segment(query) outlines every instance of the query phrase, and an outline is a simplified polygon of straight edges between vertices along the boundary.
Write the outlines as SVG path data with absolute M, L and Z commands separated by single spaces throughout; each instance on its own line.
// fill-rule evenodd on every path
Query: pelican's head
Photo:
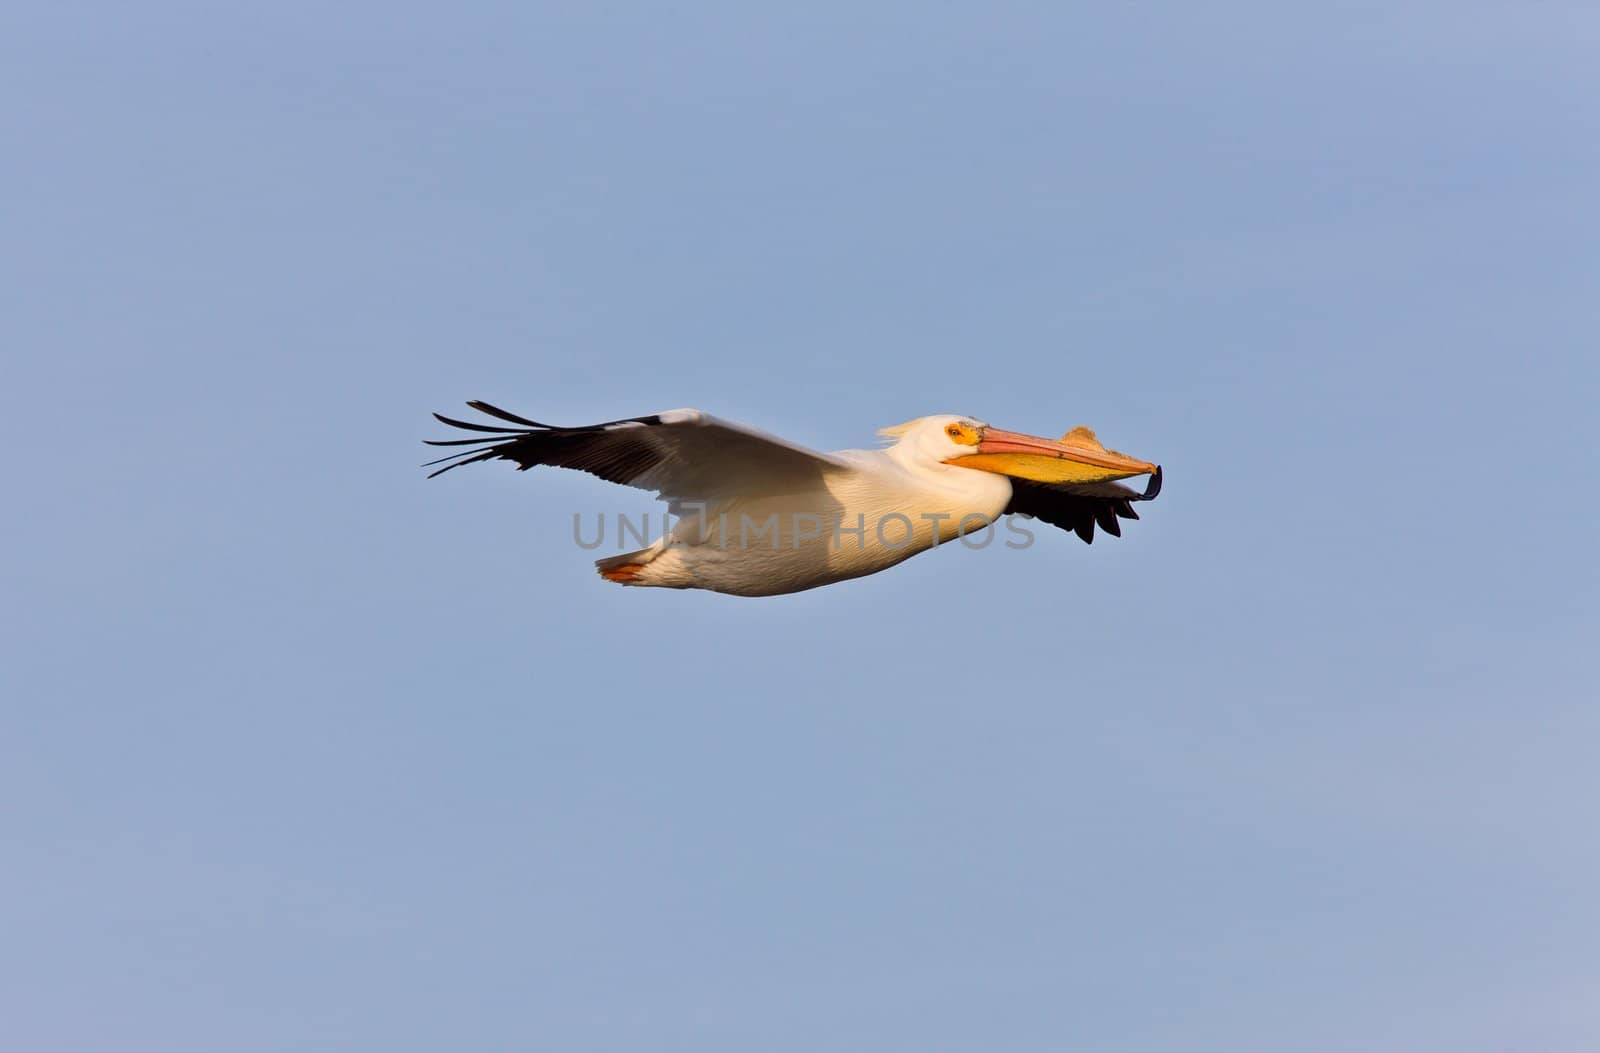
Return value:
M 917 461 L 995 473 L 1045 483 L 1094 483 L 1159 472 L 1159 466 L 1104 448 L 1089 427 L 1077 426 L 1057 440 L 1000 430 L 976 419 L 952 415 L 934 415 L 882 430 L 881 434 L 898 440 L 895 448 Z

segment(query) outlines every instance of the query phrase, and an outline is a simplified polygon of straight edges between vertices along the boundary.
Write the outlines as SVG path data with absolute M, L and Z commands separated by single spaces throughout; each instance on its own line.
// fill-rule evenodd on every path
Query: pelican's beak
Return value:
M 982 430 L 974 453 L 949 459 L 946 463 L 1046 483 L 1092 483 L 1121 479 L 1143 474 L 1158 475 L 1159 467 L 1152 463 L 1132 458 L 1102 446 L 1089 428 L 1080 426 L 1071 430 L 1058 441 L 990 428 Z

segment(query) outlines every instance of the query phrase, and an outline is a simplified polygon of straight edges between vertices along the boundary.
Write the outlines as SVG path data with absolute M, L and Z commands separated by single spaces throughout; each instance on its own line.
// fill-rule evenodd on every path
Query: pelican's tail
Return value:
M 646 566 L 656 558 L 662 550 L 658 544 L 645 549 L 600 559 L 595 564 L 600 575 L 607 580 L 620 584 L 646 584 L 639 580 Z

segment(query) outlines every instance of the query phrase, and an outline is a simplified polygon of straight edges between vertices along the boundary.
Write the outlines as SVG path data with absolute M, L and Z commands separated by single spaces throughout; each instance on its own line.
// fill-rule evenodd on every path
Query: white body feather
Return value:
M 898 446 L 882 451 L 849 450 L 829 455 L 844 467 L 824 474 L 813 488 L 785 494 L 712 498 L 700 504 L 686 499 L 675 502 L 681 517 L 670 533 L 645 550 L 598 561 L 602 570 L 629 564 L 640 565 L 631 585 L 703 589 L 746 596 L 783 594 L 874 573 L 957 537 L 958 529 L 970 535 L 1003 513 L 1012 490 L 1006 477 L 917 461 Z

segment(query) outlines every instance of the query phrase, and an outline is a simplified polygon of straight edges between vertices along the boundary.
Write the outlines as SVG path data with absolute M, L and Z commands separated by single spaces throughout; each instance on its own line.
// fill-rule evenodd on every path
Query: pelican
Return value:
M 928 415 L 879 432 L 893 443 L 881 449 L 817 452 L 699 410 L 682 409 L 579 427 L 558 427 L 527 419 L 481 401 L 468 405 L 500 424 L 473 423 L 434 414 L 445 425 L 474 433 L 474 437 L 427 441 L 432 446 L 466 447 L 430 463 L 432 477 L 465 465 L 493 459 L 512 461 L 520 471 L 542 464 L 584 471 L 609 481 L 656 492 L 676 520 L 651 546 L 596 561 L 602 578 L 622 585 L 701 589 L 747 597 L 786 594 L 875 573 L 946 541 L 980 532 L 1008 512 L 1034 518 L 1092 541 L 1095 527 L 1120 537 L 1119 519 L 1139 519 L 1132 503 L 1153 499 L 1161 488 L 1161 467 L 1106 449 L 1088 427 L 1076 427 L 1057 440 L 1001 430 L 966 415 Z M 1116 481 L 1142 475 L 1150 476 L 1142 493 Z

